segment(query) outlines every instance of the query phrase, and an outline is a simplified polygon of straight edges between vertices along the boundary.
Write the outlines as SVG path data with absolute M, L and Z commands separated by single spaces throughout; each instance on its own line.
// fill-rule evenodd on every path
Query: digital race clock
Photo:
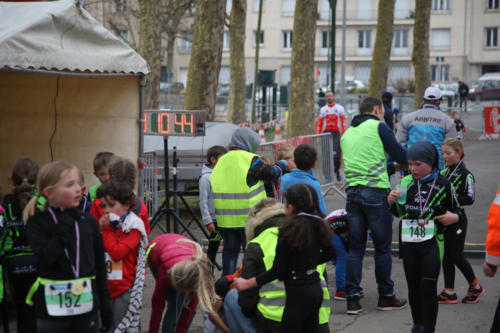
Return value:
M 150 135 L 173 136 L 205 136 L 205 120 L 206 118 L 204 110 L 195 110 L 191 111 L 181 110 L 145 110 L 144 113 L 144 129 L 143 127 L 144 134 Z

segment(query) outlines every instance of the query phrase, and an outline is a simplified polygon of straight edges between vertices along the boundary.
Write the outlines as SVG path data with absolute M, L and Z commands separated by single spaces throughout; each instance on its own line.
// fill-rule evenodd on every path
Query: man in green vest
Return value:
M 384 109 L 381 101 L 373 97 L 367 97 L 360 105 L 360 114 L 353 118 L 351 126 L 344 134 L 341 139 L 347 186 L 347 200 L 346 209 L 348 214 L 349 234 L 349 241 L 350 247 L 347 261 L 346 278 L 347 314 L 358 314 L 363 310 L 359 302 L 361 288 L 362 264 L 366 246 L 368 228 L 371 233 L 375 249 L 375 272 L 379 296 L 377 310 L 391 310 L 404 308 L 407 304 L 407 300 L 397 298 L 394 293 L 394 284 L 391 278 L 392 258 L 391 252 L 392 234 L 392 215 L 388 208 L 387 197 L 390 190 L 390 185 L 387 170 L 387 157 L 389 153 L 396 162 L 402 165 L 407 165 L 406 149 L 398 144 L 392 131 L 384 122 Z
M 266 165 L 255 152 L 260 144 L 260 136 L 248 128 L 239 128 L 233 133 L 229 152 L 222 156 L 214 168 L 210 178 L 214 203 L 217 225 L 224 240 L 223 257 L 223 275 L 233 274 L 236 268 L 236 264 L 241 246 L 246 247 L 246 240 L 244 230 L 250 209 L 258 202 L 266 197 L 266 192 L 264 186 L 264 181 L 277 181 L 283 172 L 290 167 L 294 167 L 293 162 L 280 160 L 273 165 Z

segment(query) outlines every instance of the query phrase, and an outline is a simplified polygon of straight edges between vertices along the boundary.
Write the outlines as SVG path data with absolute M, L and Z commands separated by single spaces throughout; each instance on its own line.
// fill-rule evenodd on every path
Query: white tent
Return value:
M 88 13 L 70 0 L 48 2 L 28 2 L 16 3 L 0 2 L 0 186 L 4 194 L 10 189 L 11 168 L 19 157 L 30 157 L 41 165 L 51 160 L 64 159 L 77 165 L 84 173 L 87 187 L 98 181 L 93 175 L 92 160 L 98 151 L 109 151 L 136 161 L 142 151 L 143 142 L 140 130 L 140 118 L 142 120 L 144 75 L 149 73 L 148 64 L 133 49 L 108 31 Z

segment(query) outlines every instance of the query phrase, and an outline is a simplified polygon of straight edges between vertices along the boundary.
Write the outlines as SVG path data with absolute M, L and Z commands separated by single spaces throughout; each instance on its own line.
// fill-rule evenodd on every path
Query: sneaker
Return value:
M 346 300 L 346 294 L 344 290 L 340 290 L 335 293 L 334 299 L 337 300 Z
M 356 315 L 362 312 L 364 310 L 359 302 L 359 297 L 348 297 L 347 300 L 347 309 L 346 313 L 352 315 Z
M 485 291 L 483 287 L 481 285 L 479 289 L 478 289 L 471 287 L 469 287 L 467 295 L 462 299 L 462 303 L 471 304 L 477 303 L 479 299 L 484 293 Z
M 444 291 L 442 291 L 437 297 L 439 305 L 440 304 L 456 304 L 458 303 L 458 299 L 456 294 L 449 294 Z
M 387 297 L 381 296 L 379 297 L 378 304 L 376 308 L 378 310 L 385 311 L 392 310 L 396 310 L 405 308 L 408 304 L 407 300 L 405 299 L 399 299 L 394 295 L 392 296 Z

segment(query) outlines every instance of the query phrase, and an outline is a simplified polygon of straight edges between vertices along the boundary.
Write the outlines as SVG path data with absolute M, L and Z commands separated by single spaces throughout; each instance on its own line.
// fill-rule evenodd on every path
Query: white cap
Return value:
M 441 96 L 441 92 L 439 89 L 432 86 L 431 86 L 427 88 L 426 89 L 424 95 L 424 100 L 440 100 L 442 95 Z

